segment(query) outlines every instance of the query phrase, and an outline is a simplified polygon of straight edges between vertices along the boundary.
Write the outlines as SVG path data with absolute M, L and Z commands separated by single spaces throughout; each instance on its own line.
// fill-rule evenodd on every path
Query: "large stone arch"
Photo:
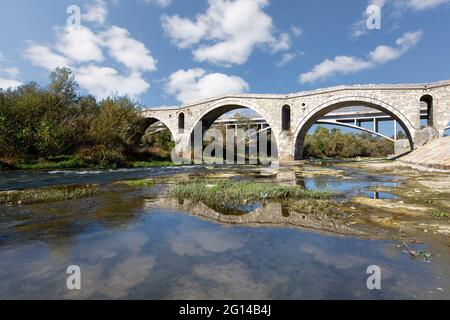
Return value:
M 327 114 L 333 111 L 344 107 L 357 106 L 364 106 L 379 110 L 389 115 L 400 124 L 407 136 L 412 150 L 414 149 L 414 134 L 416 129 L 408 118 L 400 111 L 395 107 L 383 101 L 371 97 L 357 96 L 343 96 L 332 99 L 313 108 L 308 112 L 307 112 L 298 125 L 295 132 L 294 156 L 296 160 L 300 160 L 302 157 L 304 141 L 307 133 L 314 123 Z
M 238 109 L 247 108 L 256 112 L 267 121 L 272 131 L 272 135 L 275 139 L 278 150 L 279 150 L 279 132 L 278 127 L 276 124 L 276 119 L 272 119 L 270 115 L 262 108 L 253 102 L 244 99 L 229 98 L 223 99 L 212 104 L 204 110 L 190 122 L 185 133 L 185 145 L 189 144 L 191 138 L 197 125 L 202 121 L 203 127 L 205 129 L 209 128 L 219 117 L 226 113 Z
M 232 98 L 226 98 L 218 101 L 212 104 L 208 107 L 203 110 L 198 116 L 196 116 L 192 123 L 191 123 L 187 132 L 190 134 L 192 133 L 197 124 L 209 114 L 214 118 L 215 118 L 213 122 L 222 115 L 227 112 L 243 108 L 247 108 L 257 112 L 260 116 L 264 118 L 271 127 L 273 132 L 278 130 L 275 126 L 275 121 L 272 120 L 269 114 L 267 114 L 265 110 L 256 104 L 250 101 L 244 99 Z M 278 135 L 278 132 L 275 133 Z

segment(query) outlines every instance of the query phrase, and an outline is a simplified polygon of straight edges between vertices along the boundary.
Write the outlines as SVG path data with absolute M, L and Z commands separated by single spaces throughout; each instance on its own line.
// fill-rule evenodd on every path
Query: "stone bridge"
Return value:
M 176 108 L 150 108 L 143 111 L 149 125 L 159 121 L 168 127 L 179 150 L 183 150 L 182 155 L 186 158 L 191 158 L 191 151 L 190 142 L 195 128 L 201 121 L 203 128 L 207 129 L 222 115 L 235 109 L 248 108 L 256 112 L 267 121 L 271 128 L 277 144 L 280 163 L 301 159 L 304 139 L 310 127 L 325 115 L 339 108 L 353 106 L 366 106 L 382 111 L 396 120 L 403 129 L 408 137 L 411 149 L 417 148 L 436 136 L 442 136 L 450 121 L 450 80 L 427 84 L 373 85 L 362 85 L 342 86 L 284 95 L 276 94 L 253 94 L 231 95 L 209 99 Z M 425 103 L 428 111 L 427 128 L 421 128 L 420 119 L 420 109 Z

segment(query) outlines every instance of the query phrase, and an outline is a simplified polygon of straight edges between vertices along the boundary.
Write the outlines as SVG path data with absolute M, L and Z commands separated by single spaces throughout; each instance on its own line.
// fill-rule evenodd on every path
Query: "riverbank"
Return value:
M 73 156 L 61 156 L 47 159 L 0 159 L 0 171 L 25 170 L 23 171 L 44 170 L 55 170 L 78 169 L 91 169 L 95 170 L 110 169 L 133 168 L 149 168 L 154 167 L 175 166 L 176 164 L 169 160 L 136 161 L 129 161 L 123 166 L 119 166 L 116 164 L 99 163 L 91 160 Z
M 450 172 L 450 137 L 441 138 L 432 140 L 423 146 L 403 157 L 397 160 L 402 164 L 413 168 L 419 170 L 439 170 L 446 171 Z
M 400 231 L 400 233 L 407 231 L 414 234 L 425 233 L 436 235 L 450 236 L 450 183 L 449 174 L 445 172 L 435 171 L 424 172 L 405 166 L 396 161 L 393 162 L 366 162 L 339 164 L 344 168 L 361 170 L 375 176 L 397 176 L 399 181 L 391 185 L 377 186 L 370 189 L 375 197 L 355 197 L 351 199 L 346 209 L 347 212 L 358 212 L 356 219 L 351 223 L 363 226 L 371 224 L 378 225 L 386 230 Z M 389 195 L 389 197 L 376 197 L 380 195 Z

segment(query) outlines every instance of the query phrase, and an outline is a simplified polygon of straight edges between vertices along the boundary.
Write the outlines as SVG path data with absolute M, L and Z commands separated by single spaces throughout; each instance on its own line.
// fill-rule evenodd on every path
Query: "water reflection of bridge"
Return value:
M 292 228 L 309 231 L 314 231 L 326 234 L 364 236 L 364 232 L 355 229 L 336 219 L 325 214 L 316 213 L 312 214 L 301 213 L 291 210 L 288 206 L 275 202 L 265 204 L 258 207 L 251 212 L 239 214 L 231 214 L 228 212 L 221 212 L 220 209 L 213 209 L 202 203 L 187 201 L 189 200 L 181 201 L 170 198 L 159 198 L 148 201 L 147 208 L 154 209 L 172 210 L 176 212 L 185 212 L 207 220 L 229 225 L 238 225 L 252 227 L 283 227 Z

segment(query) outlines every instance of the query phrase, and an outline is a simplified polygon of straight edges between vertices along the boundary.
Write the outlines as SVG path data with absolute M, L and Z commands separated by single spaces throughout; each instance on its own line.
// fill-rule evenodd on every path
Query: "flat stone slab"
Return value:
M 446 137 L 433 140 L 404 157 L 399 160 L 402 163 L 430 168 L 450 170 L 450 137 Z

